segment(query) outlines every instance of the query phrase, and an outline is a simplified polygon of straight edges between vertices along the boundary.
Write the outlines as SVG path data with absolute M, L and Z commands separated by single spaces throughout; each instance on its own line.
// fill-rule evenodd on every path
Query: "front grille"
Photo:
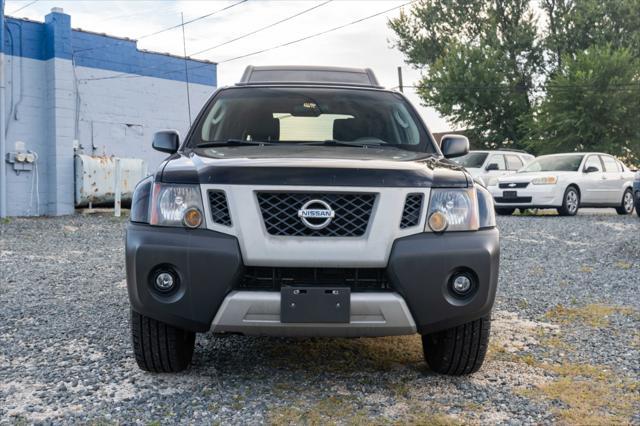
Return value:
M 293 268 L 271 267 L 247 267 L 236 288 L 240 290 L 260 290 L 279 291 L 282 286 L 349 286 L 352 291 L 371 291 L 390 290 L 389 283 L 384 269 L 376 268 Z
M 353 237 L 358 237 L 365 234 L 371 216 L 376 195 L 372 194 L 336 193 L 300 193 L 258 192 L 257 196 L 262 215 L 267 232 L 272 235 L 283 236 Z M 328 204 L 336 214 L 327 226 L 321 229 L 311 229 L 304 224 L 298 214 L 304 204 L 312 200 L 320 200 Z
M 514 203 L 512 204 L 519 203 L 529 203 L 532 201 L 532 197 L 519 197 L 509 198 L 499 197 L 495 197 L 495 201 L 498 203 L 506 203 L 504 204 L 510 203 Z
M 518 188 L 526 188 L 529 184 L 529 182 L 520 182 L 516 183 L 499 183 L 499 188 L 503 189 Z
M 420 215 L 422 210 L 423 198 L 423 194 L 419 193 L 413 193 L 407 195 L 405 202 L 403 213 L 400 225 L 401 230 L 402 229 L 415 226 L 419 224 L 420 220 Z
M 214 223 L 220 224 L 226 226 L 231 226 L 232 223 L 228 206 L 226 195 L 223 191 L 209 190 L 208 195 L 210 206 L 211 215 Z

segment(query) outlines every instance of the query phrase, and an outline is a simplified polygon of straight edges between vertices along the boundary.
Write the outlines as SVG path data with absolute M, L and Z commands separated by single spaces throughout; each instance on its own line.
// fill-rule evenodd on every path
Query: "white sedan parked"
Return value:
M 536 157 L 523 151 L 517 150 L 473 150 L 463 156 L 452 159 L 456 162 L 461 165 L 477 180 L 485 186 L 496 183 L 499 176 L 514 173 Z
M 494 198 L 497 214 L 511 215 L 516 208 L 522 209 L 533 208 L 556 208 L 560 215 L 574 216 L 580 207 L 614 207 L 619 214 L 630 214 L 634 208 L 634 200 L 632 191 L 634 174 L 620 161 L 609 155 L 601 153 L 569 153 L 540 156 L 516 173 L 498 178 L 497 183 L 487 186 Z

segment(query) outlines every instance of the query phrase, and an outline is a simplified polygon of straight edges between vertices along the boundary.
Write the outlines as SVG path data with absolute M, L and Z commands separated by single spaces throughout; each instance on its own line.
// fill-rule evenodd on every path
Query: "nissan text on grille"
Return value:
M 194 350 L 196 333 L 236 334 L 262 336 L 368 337 L 421 334 L 426 364 L 435 372 L 452 375 L 472 374 L 482 366 L 490 337 L 490 317 L 498 281 L 499 245 L 492 195 L 460 165 L 450 159 L 468 154 L 470 144 L 465 136 L 444 135 L 439 146 L 412 105 L 400 92 L 383 89 L 370 69 L 280 66 L 248 67 L 238 84 L 216 90 L 184 138 L 172 129 L 155 133 L 152 147 L 169 155 L 152 175 L 140 182 L 135 190 L 126 237 L 127 286 L 131 305 L 131 332 L 136 361 L 141 369 L 157 372 L 177 372 L 189 367 Z

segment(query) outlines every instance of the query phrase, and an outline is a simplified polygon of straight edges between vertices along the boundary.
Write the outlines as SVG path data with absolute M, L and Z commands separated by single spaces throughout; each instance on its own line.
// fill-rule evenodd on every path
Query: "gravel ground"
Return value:
M 577 217 L 531 216 L 498 218 L 502 236 L 501 274 L 489 357 L 482 370 L 471 377 L 453 378 L 431 374 L 424 365 L 417 336 L 375 339 L 289 339 L 198 336 L 193 366 L 183 374 L 157 375 L 140 372 L 133 360 L 129 334 L 129 309 L 124 278 L 123 235 L 125 221 L 104 215 L 9 220 L 0 227 L 0 424 L 11 423 L 303 423 L 541 424 L 550 423 L 640 423 L 640 303 L 637 295 L 640 279 L 640 220 L 635 216 L 620 217 L 610 212 L 586 211 Z

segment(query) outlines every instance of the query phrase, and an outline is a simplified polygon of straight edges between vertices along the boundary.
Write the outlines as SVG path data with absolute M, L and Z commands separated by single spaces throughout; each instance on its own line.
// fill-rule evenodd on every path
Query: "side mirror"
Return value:
M 443 154 L 445 158 L 452 158 L 459 157 L 465 155 L 469 152 L 469 142 L 467 137 L 460 135 L 451 134 L 447 134 L 442 137 L 441 142 L 441 149 Z
M 499 167 L 497 163 L 491 163 L 487 165 L 485 169 L 487 171 L 499 170 Z
M 600 171 L 597 167 L 593 166 L 589 166 L 584 169 L 584 173 L 589 173 L 598 172 Z
M 163 130 L 155 133 L 153 138 L 152 147 L 156 150 L 167 153 L 172 154 L 178 151 L 180 141 L 179 134 L 176 130 Z

